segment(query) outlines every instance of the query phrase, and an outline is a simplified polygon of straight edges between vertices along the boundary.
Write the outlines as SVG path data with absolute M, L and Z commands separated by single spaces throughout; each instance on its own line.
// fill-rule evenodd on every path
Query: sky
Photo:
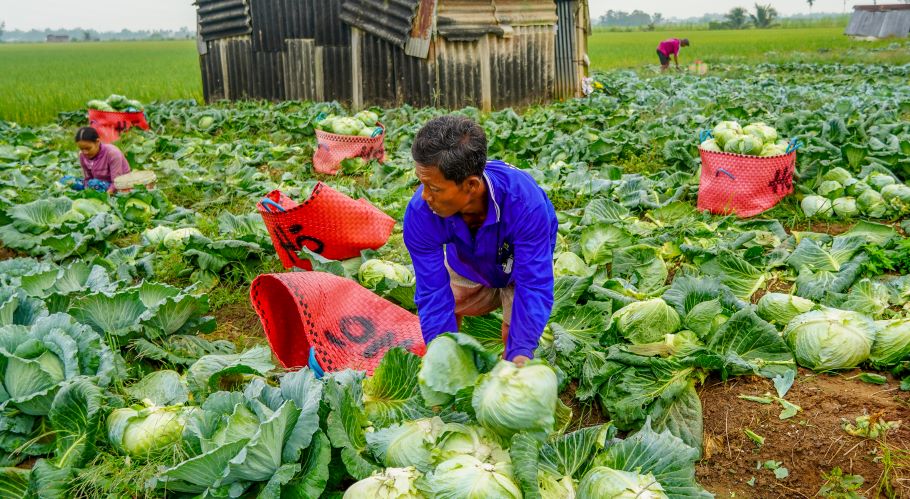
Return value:
M 81 28 L 109 31 L 151 29 L 176 29 L 195 26 L 195 8 L 191 0 L 0 0 L 0 21 L 5 21 L 8 29 Z M 597 18 L 610 9 L 627 11 L 637 9 L 650 13 L 659 12 L 666 18 L 698 17 L 706 13 L 725 12 L 736 6 L 751 8 L 756 0 L 637 0 L 633 2 L 609 0 L 589 0 L 592 18 Z M 762 3 L 769 3 L 783 15 L 810 12 L 806 1 L 792 0 L 758 0 Z M 843 0 L 815 0 L 813 12 L 842 12 L 844 8 Z M 846 1 L 848 11 L 852 11 L 852 5 L 859 3 L 870 4 L 870 0 L 860 2 Z

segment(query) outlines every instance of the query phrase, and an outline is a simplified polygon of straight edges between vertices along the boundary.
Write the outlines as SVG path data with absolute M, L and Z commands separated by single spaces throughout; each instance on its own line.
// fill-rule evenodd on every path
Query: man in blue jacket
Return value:
M 487 161 L 487 143 L 483 129 L 468 118 L 453 115 L 432 119 L 417 133 L 412 146 L 412 155 L 416 163 L 416 175 L 421 184 L 409 204 L 404 219 L 404 239 L 414 266 L 416 281 L 415 297 L 423 336 L 427 343 L 442 333 L 458 331 L 462 317 L 483 315 L 502 307 L 504 320 L 502 330 L 506 358 L 522 367 L 533 355 L 553 306 L 553 256 L 557 226 L 556 212 L 546 195 L 529 174 L 500 161 Z

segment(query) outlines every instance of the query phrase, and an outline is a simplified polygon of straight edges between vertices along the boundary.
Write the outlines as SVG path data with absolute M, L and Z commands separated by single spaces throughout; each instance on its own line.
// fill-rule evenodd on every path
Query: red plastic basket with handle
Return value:
M 723 152 L 709 151 L 699 148 L 702 163 L 697 206 L 699 210 L 706 210 L 716 214 L 734 214 L 739 217 L 750 217 L 761 213 L 773 207 L 793 190 L 793 176 L 796 159 L 796 150 L 801 144 L 793 139 L 783 155 L 764 157 L 745 155 Z
M 252 282 L 249 298 L 261 321 L 267 338 L 275 355 L 284 367 L 293 368 L 314 364 L 310 359 L 311 348 L 317 365 L 327 372 L 338 371 L 345 369 L 364 370 L 371 374 L 389 348 L 400 346 L 422 357 L 426 350 L 417 316 L 367 290 L 354 281 L 323 272 L 288 272 L 290 273 L 260 275 Z
M 147 131 L 149 128 L 144 112 L 111 112 L 89 109 L 88 114 L 89 124 L 98 131 L 101 140 L 105 143 L 112 143 L 119 139 L 120 134 L 134 126 Z
M 298 253 L 304 247 L 328 259 L 339 260 L 356 257 L 365 249 L 377 249 L 386 243 L 392 232 L 395 220 L 363 199 L 354 200 L 319 181 L 306 201 L 298 203 L 279 191 L 272 191 L 256 205 L 269 232 L 275 249 L 285 268 L 296 267 L 311 271 L 310 262 L 298 258 Z
M 313 162 L 314 168 L 317 172 L 327 174 L 337 174 L 342 161 L 346 159 L 359 157 L 367 160 L 376 159 L 381 162 L 385 160 L 385 151 L 384 146 L 385 128 L 380 122 L 376 126 L 382 130 L 381 134 L 371 137 L 340 135 L 319 130 L 315 130 L 317 141 L 317 146 L 313 156 Z

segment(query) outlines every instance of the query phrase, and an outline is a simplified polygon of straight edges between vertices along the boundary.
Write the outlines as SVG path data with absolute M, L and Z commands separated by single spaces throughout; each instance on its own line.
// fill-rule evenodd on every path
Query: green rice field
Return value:
M 59 112 L 80 109 L 87 100 L 118 93 L 143 101 L 191 98 L 202 100 L 201 80 L 194 41 L 144 41 L 52 44 L 0 44 L 0 67 L 12 69 L 0 71 L 0 119 L 28 124 L 47 122 L 54 119 Z M 681 64 L 697 59 L 709 63 L 748 63 L 793 61 L 858 63 L 865 62 L 901 64 L 910 62 L 910 45 L 905 41 L 856 41 L 844 36 L 840 27 L 758 30 L 615 32 L 596 29 L 589 41 L 589 55 L 594 69 L 657 67 L 655 49 L 660 40 L 672 36 L 689 38 L 693 44 L 681 52 Z

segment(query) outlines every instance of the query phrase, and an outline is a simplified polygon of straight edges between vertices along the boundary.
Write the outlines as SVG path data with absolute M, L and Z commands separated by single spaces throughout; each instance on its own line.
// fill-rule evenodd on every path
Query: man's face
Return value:
M 473 183 L 468 178 L 459 185 L 453 181 L 445 179 L 441 171 L 435 166 L 416 165 L 416 176 L 423 186 L 422 198 L 428 205 L 434 213 L 443 218 L 457 214 L 468 205 L 472 198 L 469 186 Z

